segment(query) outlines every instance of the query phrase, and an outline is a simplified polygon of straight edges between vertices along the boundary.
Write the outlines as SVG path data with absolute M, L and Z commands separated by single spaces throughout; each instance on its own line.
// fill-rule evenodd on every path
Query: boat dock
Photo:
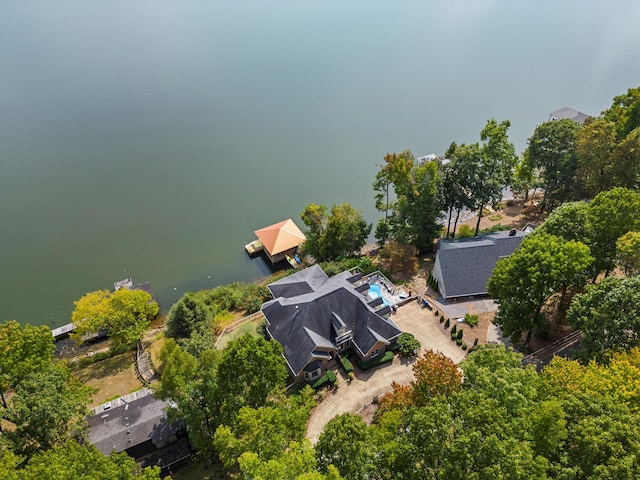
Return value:
M 52 330 L 52 334 L 54 338 L 56 341 L 62 338 L 67 337 L 70 333 L 74 331 L 76 327 L 73 323 L 70 323 L 57 328 L 56 328 Z
M 264 248 L 262 242 L 259 240 L 254 240 L 254 241 L 250 243 L 245 245 L 245 249 L 250 256 L 256 255 L 256 254 L 260 253 L 263 249 Z

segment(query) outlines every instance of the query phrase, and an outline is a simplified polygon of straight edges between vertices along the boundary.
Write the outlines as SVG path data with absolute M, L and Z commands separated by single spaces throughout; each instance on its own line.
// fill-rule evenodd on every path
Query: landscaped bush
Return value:
M 468 348 L 467 344 L 463 342 L 461 347 L 462 349 L 462 350 L 466 351 Z
M 461 346 L 463 342 L 462 339 L 456 339 L 456 344 L 459 346 Z
M 475 230 L 471 227 L 465 224 L 462 224 L 458 229 L 458 231 L 456 235 L 457 238 L 470 238 L 475 236 Z
M 489 220 L 492 221 L 498 221 L 502 219 L 504 217 L 500 214 L 496 213 L 489 216 L 488 217 Z
M 444 322 L 444 317 L 441 315 L 439 318 L 439 322 L 442 323 Z
M 458 339 L 462 339 L 463 337 L 463 333 L 464 333 L 462 329 L 461 329 L 459 330 L 458 330 L 456 338 Z
M 349 359 L 345 357 L 340 357 L 341 362 L 343 367 L 347 373 L 352 372 L 354 368 L 353 365 Z
M 361 360 L 357 357 L 355 359 L 357 363 L 361 369 L 366 370 L 386 362 L 393 360 L 395 354 L 391 351 L 387 351 L 382 355 L 370 360 L 365 362 Z
M 454 324 L 451 330 L 451 334 L 453 335 L 456 334 L 457 330 L 457 326 L 458 325 Z
M 464 318 L 466 323 L 472 327 L 476 326 L 478 323 L 479 319 L 478 315 L 474 314 L 471 314 L 467 313 Z
M 401 355 L 405 356 L 409 356 L 414 355 L 421 346 L 420 342 L 410 333 L 403 332 L 399 337 L 396 344 L 399 346 L 399 351 Z
M 332 383 L 332 384 L 336 382 L 337 378 L 334 372 L 332 371 L 328 371 L 311 385 L 312 389 L 317 389 L 328 383 Z
M 452 332 L 450 336 L 451 341 L 455 341 L 457 337 L 457 335 L 456 334 Z
M 445 329 L 448 329 L 450 325 L 450 320 L 447 318 L 445 323 L 444 326 Z

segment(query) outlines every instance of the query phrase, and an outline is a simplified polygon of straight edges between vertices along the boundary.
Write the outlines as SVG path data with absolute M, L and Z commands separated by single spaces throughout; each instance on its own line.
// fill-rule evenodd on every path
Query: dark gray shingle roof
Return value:
M 485 294 L 487 293 L 487 283 L 499 258 L 508 256 L 518 248 L 526 232 L 516 231 L 514 236 L 509 236 L 509 230 L 485 235 L 474 238 L 449 241 L 442 241 L 437 254 L 440 265 L 442 277 L 447 298 Z
M 335 339 L 341 322 L 347 330 L 351 330 L 353 335 L 352 342 L 364 355 L 381 339 L 389 341 L 398 336 L 401 332 L 394 322 L 379 315 L 367 303 L 370 299 L 359 293 L 349 281 L 351 274 L 347 271 L 330 278 L 319 268 L 315 266 L 285 278 L 287 289 L 280 280 L 268 286 L 272 292 L 303 292 L 289 296 L 283 295 L 262 305 L 262 311 L 265 316 L 270 334 L 283 346 L 284 353 L 292 372 L 296 375 L 318 354 L 317 349 L 332 351 L 336 349 Z M 295 286 L 296 282 L 314 286 L 311 292 Z M 325 278 L 323 282 L 319 281 L 323 274 Z M 316 271 L 306 272 L 312 269 Z

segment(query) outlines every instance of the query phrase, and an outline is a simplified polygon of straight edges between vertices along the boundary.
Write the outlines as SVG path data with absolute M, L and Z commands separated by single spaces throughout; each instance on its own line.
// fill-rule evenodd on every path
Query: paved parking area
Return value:
M 371 402 L 374 397 L 382 395 L 391 390 L 392 381 L 402 384 L 409 384 L 414 378 L 411 366 L 415 358 L 409 359 L 396 356 L 393 362 L 362 373 L 349 384 L 339 371 L 338 380 L 339 388 L 327 393 L 327 397 L 318 405 L 312 414 L 307 429 L 307 437 L 315 444 L 324 427 L 335 416 L 345 413 L 356 413 Z M 421 307 L 417 301 L 412 301 L 399 308 L 392 318 L 401 330 L 411 333 L 419 340 L 422 346 L 420 353 L 430 349 L 441 352 L 457 363 L 465 358 L 465 352 L 452 341 L 448 334 L 444 333 L 439 323 L 435 318 L 432 311 Z

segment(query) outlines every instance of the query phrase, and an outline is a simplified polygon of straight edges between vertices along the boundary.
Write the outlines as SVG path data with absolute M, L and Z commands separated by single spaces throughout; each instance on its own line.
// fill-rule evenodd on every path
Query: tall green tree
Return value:
M 67 480 L 110 480 L 114 479 L 125 480 L 160 480 L 160 469 L 156 467 L 141 468 L 133 459 L 125 453 L 114 453 L 109 456 L 105 456 L 94 446 L 90 444 L 81 445 L 71 439 L 63 444 L 47 450 L 41 450 L 24 465 L 4 465 L 0 461 L 0 477 L 6 480 L 40 480 L 44 479 Z
M 251 452 L 257 454 L 262 461 L 276 459 L 282 455 L 293 442 L 303 443 L 307 422 L 312 409 L 315 405 L 314 391 L 308 386 L 300 392 L 294 395 L 277 398 L 270 404 L 256 408 L 244 407 L 240 409 L 235 426 L 222 425 L 215 431 L 214 444 L 220 458 L 228 469 L 237 468 L 238 460 L 243 453 Z
M 438 186 L 438 167 L 435 161 L 423 162 L 417 162 L 410 151 L 406 150 L 399 154 L 395 153 L 388 153 L 384 158 L 385 163 L 377 174 L 374 188 L 378 193 L 376 197 L 376 207 L 381 211 L 385 211 L 384 227 L 379 224 L 377 230 L 377 238 L 386 240 L 392 238 L 401 243 L 413 245 L 421 251 L 429 251 L 432 247 L 433 241 L 439 234 L 441 228 L 437 221 L 440 214 L 437 198 Z M 390 185 L 393 185 L 394 200 L 390 201 L 386 193 Z M 385 194 L 380 193 L 383 187 Z
M 167 336 L 173 338 L 188 338 L 195 332 L 205 329 L 213 329 L 213 319 L 214 313 L 210 307 L 198 296 L 191 292 L 186 292 L 181 299 L 172 306 L 168 314 L 166 322 L 167 328 Z
M 328 473 L 330 466 L 334 466 L 344 478 L 352 480 L 365 480 L 371 477 L 373 468 L 373 457 L 374 453 L 368 441 L 367 426 L 359 416 L 352 414 L 341 414 L 328 422 L 318 440 L 316 447 L 316 456 L 320 470 Z
M 26 376 L 17 385 L 6 408 L 0 408 L 1 418 L 13 425 L 3 433 L 11 441 L 13 451 L 29 457 L 41 449 L 47 449 L 64 444 L 68 440 L 72 438 L 81 440 L 85 437 L 87 429 L 86 421 L 87 411 L 86 407 L 94 390 L 83 384 L 72 375 L 67 367 L 60 363 L 51 363 Z
M 308 229 L 306 235 L 307 239 L 303 247 L 304 251 L 319 261 L 325 261 L 356 254 L 365 244 L 373 225 L 367 223 L 362 216 L 362 212 L 355 209 L 348 202 L 340 205 L 334 205 L 327 215 L 327 207 L 323 205 L 311 204 L 307 206 L 300 216 Z
M 14 320 L 0 323 L 0 400 L 4 408 L 8 408 L 5 392 L 16 387 L 23 379 L 27 379 L 33 374 L 48 367 L 51 363 L 55 350 L 55 344 L 50 329 L 46 326 L 37 327 L 27 324 L 22 327 Z
M 617 264 L 622 268 L 626 275 L 631 276 L 640 274 L 640 232 L 635 231 L 633 232 L 628 232 L 620 237 L 616 240 L 617 260 Z
M 544 208 L 552 209 L 563 202 L 576 199 L 578 194 L 577 189 L 577 167 L 576 138 L 581 125 L 569 119 L 548 121 L 536 127 L 533 135 L 529 140 L 525 156 L 531 167 L 540 170 L 544 195 L 542 204 Z
M 628 349 L 640 345 L 640 276 L 625 278 L 610 277 L 595 285 L 588 287 L 585 293 L 575 297 L 568 311 L 568 323 L 583 332 L 582 347 L 588 356 L 600 358 L 620 349 Z
M 536 235 L 541 233 L 558 236 L 568 240 L 580 241 L 586 244 L 590 244 L 589 207 L 586 202 L 566 202 L 553 210 L 546 219 L 543 224 L 536 229 Z
M 92 334 L 105 330 L 113 342 L 116 351 L 134 346 L 139 339 L 141 334 L 148 328 L 150 321 L 158 315 L 159 307 L 148 292 L 140 290 L 131 290 L 122 288 L 112 293 L 102 290 L 88 293 L 74 303 L 75 307 L 71 319 L 76 328 L 70 337 L 77 343 L 82 343 L 86 334 Z
M 545 324 L 542 308 L 547 300 L 556 292 L 565 292 L 569 287 L 583 285 L 586 279 L 587 270 L 593 261 L 588 247 L 580 242 L 564 240 L 555 236 L 543 234 L 533 234 L 524 238 L 520 247 L 509 257 L 499 260 L 487 285 L 488 293 L 500 304 L 494 322 L 502 327 L 504 334 L 511 337 L 514 342 L 519 343 L 524 332 L 528 332 L 525 344 L 529 342 L 533 330 L 541 330 Z
M 610 273 L 616 265 L 616 241 L 629 231 L 640 231 L 640 193 L 625 188 L 617 187 L 599 194 L 589 203 L 588 218 L 590 245 L 592 253 L 595 258 L 595 267 L 598 272 Z

